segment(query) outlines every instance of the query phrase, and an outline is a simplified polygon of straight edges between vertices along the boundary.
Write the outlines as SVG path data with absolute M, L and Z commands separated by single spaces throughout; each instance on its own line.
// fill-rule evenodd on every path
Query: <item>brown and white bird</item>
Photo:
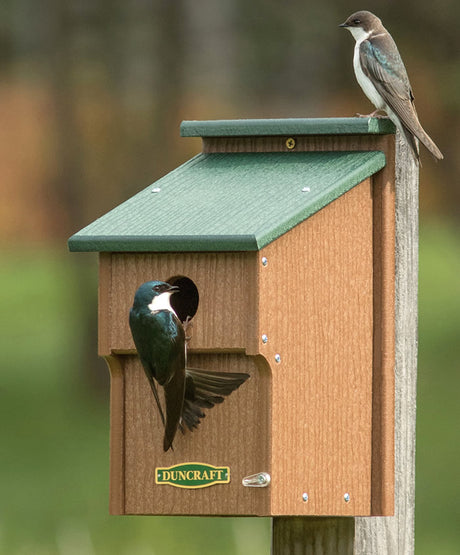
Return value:
M 374 116 L 380 110 L 384 110 L 410 146 L 415 159 L 419 162 L 419 153 L 417 139 L 422 142 L 434 157 L 439 160 L 444 158 L 442 153 L 421 126 L 415 108 L 413 95 L 407 72 L 394 40 L 383 25 L 380 19 L 369 11 L 359 11 L 349 16 L 340 26 L 349 30 L 356 41 L 353 60 L 354 71 L 359 84 L 376 109 L 370 116 Z

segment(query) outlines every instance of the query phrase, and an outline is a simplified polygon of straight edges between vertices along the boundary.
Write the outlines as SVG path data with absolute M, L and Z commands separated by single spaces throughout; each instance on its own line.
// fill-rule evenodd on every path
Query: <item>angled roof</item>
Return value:
M 378 151 L 363 152 L 292 152 L 199 154 L 69 238 L 70 251 L 250 251 L 259 250 L 385 166 L 385 155 Z

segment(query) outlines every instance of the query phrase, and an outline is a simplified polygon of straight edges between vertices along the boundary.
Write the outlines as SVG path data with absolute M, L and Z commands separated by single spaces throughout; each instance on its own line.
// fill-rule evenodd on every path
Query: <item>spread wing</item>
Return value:
M 215 371 L 193 368 L 186 368 L 186 386 L 184 404 L 182 417 L 185 424 L 191 431 L 199 425 L 200 421 L 205 415 L 201 409 L 204 408 L 209 409 L 224 401 L 224 397 L 229 395 L 241 385 L 249 378 L 249 374 L 243 373 L 215 372 Z

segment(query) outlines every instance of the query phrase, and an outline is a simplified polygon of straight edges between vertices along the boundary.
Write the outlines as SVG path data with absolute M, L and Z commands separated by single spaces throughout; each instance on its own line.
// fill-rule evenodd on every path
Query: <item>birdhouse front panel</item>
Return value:
M 137 287 L 153 277 L 164 281 L 170 281 L 184 275 L 196 285 L 198 298 L 198 310 L 193 317 L 192 339 L 189 346 L 195 349 L 246 350 L 254 351 L 254 332 L 256 320 L 247 318 L 248 313 L 254 313 L 256 309 L 256 272 L 254 264 L 256 252 L 236 252 L 218 253 L 115 253 L 103 256 L 102 265 L 106 262 L 104 257 L 110 257 L 111 272 L 110 285 L 112 321 L 106 330 L 102 330 L 99 337 L 101 354 L 107 355 L 110 351 L 132 351 L 135 347 L 126 315 L 130 310 Z M 215 305 L 216 298 L 220 304 L 219 310 Z
M 356 120 L 259 120 L 255 122 L 190 122 L 182 127 L 182 134 L 203 137 L 205 151 L 70 238 L 71 249 L 100 251 L 99 316 L 99 353 L 107 360 L 111 375 L 111 512 L 115 514 L 226 515 L 385 515 L 393 513 L 394 466 L 394 139 L 385 122 Z
M 270 406 L 270 367 L 258 353 L 258 292 L 257 269 L 259 258 L 256 253 L 148 253 L 115 253 L 101 255 L 100 306 L 111 310 L 102 309 L 100 316 L 100 354 L 106 357 L 112 374 L 113 396 L 124 399 L 122 405 L 112 405 L 112 512 L 119 514 L 270 514 L 270 490 L 242 486 L 242 479 L 261 471 L 270 474 Z M 163 426 L 154 402 L 149 384 L 135 350 L 127 318 L 137 286 L 150 279 L 152 275 L 165 282 L 185 276 L 195 284 L 199 297 L 198 309 L 193 319 L 188 346 L 187 366 L 222 372 L 245 372 L 250 378 L 224 402 L 213 407 L 194 432 L 178 433 L 172 449 L 165 453 L 162 446 Z M 169 469 L 187 463 L 200 463 L 226 469 L 230 477 L 228 482 L 217 483 L 210 487 L 176 487 L 167 483 L 157 483 L 157 468 Z M 180 470 L 162 471 L 175 476 Z M 124 488 L 117 487 L 120 480 Z

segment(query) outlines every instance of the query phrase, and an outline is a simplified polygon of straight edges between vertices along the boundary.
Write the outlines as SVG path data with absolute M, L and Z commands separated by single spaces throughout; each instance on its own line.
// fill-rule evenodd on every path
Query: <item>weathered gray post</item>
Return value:
M 395 302 L 395 510 L 394 516 L 345 518 L 317 517 L 273 517 L 272 540 L 272 555 L 329 555 L 338 554 L 371 555 L 408 555 L 414 552 L 415 468 L 416 377 L 417 373 L 417 301 L 418 277 L 418 167 L 414 162 L 407 146 L 398 133 L 396 148 L 396 241 L 395 264 L 396 279 Z

